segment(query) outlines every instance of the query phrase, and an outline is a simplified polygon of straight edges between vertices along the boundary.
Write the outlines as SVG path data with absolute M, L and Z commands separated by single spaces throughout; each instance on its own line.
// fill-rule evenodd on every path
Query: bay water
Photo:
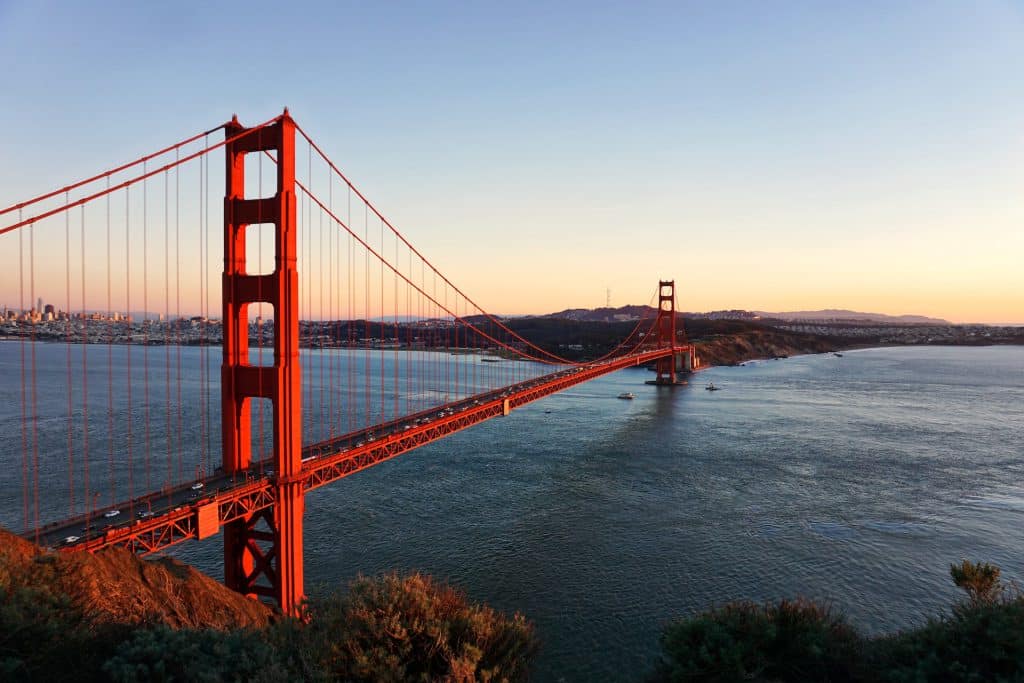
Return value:
M 669 621 L 736 599 L 767 600 L 801 595 L 831 602 L 861 629 L 873 634 L 914 626 L 951 605 L 958 595 L 948 576 L 949 564 L 965 558 L 998 563 L 1007 579 L 1024 580 L 1024 347 L 885 347 L 702 370 L 685 387 L 659 388 L 643 384 L 652 375 L 641 369 L 625 370 L 573 388 L 308 494 L 304 535 L 307 591 L 312 597 L 342 588 L 357 574 L 422 570 L 503 611 L 520 611 L 535 623 L 542 645 L 535 672 L 537 681 L 639 680 L 659 656 L 658 635 Z M 20 365 L 18 343 L 0 344 L 0 459 L 0 523 L 19 531 L 22 520 Z M 220 537 L 168 551 L 218 578 L 222 575 Z M 39 367 L 61 372 L 64 346 L 40 345 Z M 38 402 L 57 412 L 68 400 L 37 380 Z M 189 349 L 184 358 L 187 373 L 201 365 L 197 349 Z M 67 437 L 57 423 L 51 447 Z M 635 393 L 633 401 L 616 398 L 622 391 Z M 99 357 L 96 372 L 106 375 Z

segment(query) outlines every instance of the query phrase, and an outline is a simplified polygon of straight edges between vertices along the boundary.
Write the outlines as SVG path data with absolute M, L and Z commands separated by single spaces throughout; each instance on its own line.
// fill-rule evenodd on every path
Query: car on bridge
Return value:
M 118 509 L 113 509 L 104 513 L 104 518 L 113 518 L 119 516 L 122 512 Z

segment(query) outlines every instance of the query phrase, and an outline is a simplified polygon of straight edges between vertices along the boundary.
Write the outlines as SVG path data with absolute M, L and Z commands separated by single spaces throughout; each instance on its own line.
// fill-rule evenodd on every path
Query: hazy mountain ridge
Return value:
M 918 315 L 893 315 L 854 311 L 846 309 L 826 309 L 811 311 L 770 312 L 762 311 L 747 311 L 738 310 L 699 312 L 682 312 L 681 316 L 690 318 L 749 319 L 762 318 L 793 321 L 822 320 L 839 321 L 865 321 L 898 324 L 919 324 L 948 325 L 953 324 L 946 320 Z M 652 317 L 658 313 L 655 307 L 640 305 L 627 305 L 615 308 L 602 307 L 593 309 L 577 308 L 536 316 L 542 318 L 552 318 L 594 322 L 624 321 Z
M 808 320 L 837 320 L 864 321 L 892 323 L 928 324 L 941 325 L 952 325 L 950 321 L 925 316 L 908 314 L 902 315 L 893 315 L 854 311 L 846 309 L 821 309 L 823 310 L 805 311 L 773 312 L 757 311 L 754 312 L 764 318 L 768 318 L 797 321 Z

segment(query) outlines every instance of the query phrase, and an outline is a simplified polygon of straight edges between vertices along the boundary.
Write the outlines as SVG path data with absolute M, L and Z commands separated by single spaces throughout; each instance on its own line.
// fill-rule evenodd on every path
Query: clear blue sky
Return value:
M 835 307 L 994 322 L 1024 322 L 1024 5 L 1003 0 L 966 2 L 376 3 L 85 3 L 0 0 L 0 206 L 9 204 L 224 121 L 233 113 L 250 124 L 274 116 L 284 105 L 409 238 L 469 293 L 494 312 L 524 313 L 604 304 L 606 286 L 615 304 L 646 303 L 658 277 L 676 277 L 684 310 L 731 308 L 782 310 Z

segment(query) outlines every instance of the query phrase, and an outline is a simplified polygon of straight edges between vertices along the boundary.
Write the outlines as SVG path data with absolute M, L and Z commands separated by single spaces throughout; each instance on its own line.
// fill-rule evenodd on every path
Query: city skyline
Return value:
M 1024 59 L 1024 11 L 1011 2 L 830 6 L 791 3 L 775 8 L 648 3 L 627 9 L 599 4 L 525 8 L 521 13 L 486 7 L 394 8 L 322 5 L 309 15 L 287 14 L 288 30 L 272 45 L 261 44 L 228 79 L 210 77 L 209 64 L 234 64 L 236 56 L 214 27 L 257 28 L 255 21 L 220 9 L 140 7 L 112 3 L 88 10 L 9 3 L 0 6 L 0 56 L 21 66 L 0 76 L 5 91 L 22 93 L 29 105 L 0 112 L 5 128 L 20 132 L 0 142 L 0 205 L 6 206 L 238 114 L 246 124 L 275 115 L 285 103 L 393 223 L 486 309 L 512 315 L 601 306 L 611 288 L 614 306 L 646 303 L 657 276 L 677 279 L 683 311 L 841 309 L 892 314 L 917 314 L 967 323 L 1024 323 L 1020 187 L 1024 187 L 1024 94 L 1013 67 Z M 183 256 L 183 311 L 197 312 L 205 296 L 219 314 L 219 215 L 210 215 L 215 245 L 200 294 L 193 259 Z M 17 301 L 16 272 L 0 274 L 0 299 Z M 348 41 L 331 42 L 331 26 L 358 26 Z

